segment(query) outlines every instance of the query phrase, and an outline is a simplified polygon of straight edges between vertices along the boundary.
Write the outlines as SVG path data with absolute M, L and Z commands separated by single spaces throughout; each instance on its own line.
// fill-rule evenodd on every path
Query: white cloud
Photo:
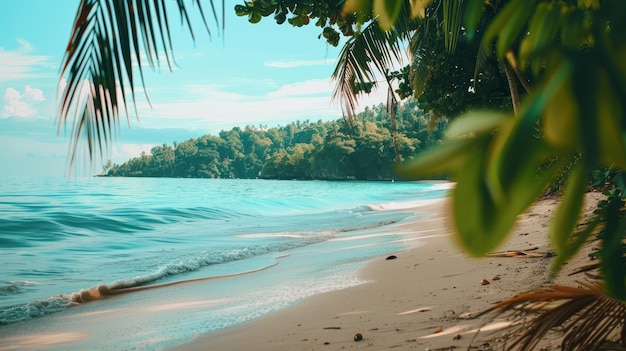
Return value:
M 42 102 L 46 100 L 44 96 L 43 95 L 43 91 L 39 89 L 35 88 L 33 88 L 29 85 L 26 85 L 24 91 L 24 99 L 28 101 L 37 102 Z
M 330 109 L 330 93 L 320 97 L 319 85 L 309 91 L 314 94 L 305 95 L 307 83 L 282 87 L 267 94 L 258 96 L 222 91 L 220 86 L 208 85 L 201 88 L 197 86 L 193 86 L 194 96 L 186 95 L 188 99 L 164 103 L 153 100 L 153 109 L 151 110 L 140 104 L 140 114 L 147 116 L 143 121 L 151 126 L 166 127 L 186 127 L 195 126 L 200 128 L 217 124 L 221 127 L 261 123 L 270 124 L 275 121 L 282 123 L 300 119 L 337 118 L 341 115 Z M 327 86 L 324 90 L 329 91 Z
M 115 163 L 122 163 L 127 161 L 132 158 L 141 156 L 142 151 L 149 155 L 151 150 L 156 144 L 133 144 L 127 143 L 120 145 L 116 144 L 112 147 L 111 154 L 111 160 Z
M 333 120 L 341 118 L 342 114 L 341 109 L 337 103 L 331 102 L 332 88 L 327 80 L 319 79 L 283 85 L 263 95 L 256 95 L 225 91 L 223 86 L 217 85 L 201 85 L 185 86 L 185 92 L 172 93 L 171 96 L 184 96 L 186 98 L 168 102 L 153 99 L 153 109 L 148 108 L 147 103 L 138 102 L 138 109 L 141 116 L 142 126 L 146 128 L 198 128 L 215 133 L 222 129 L 229 129 L 235 126 L 266 124 L 270 126 L 283 125 L 298 120 Z M 364 96 L 359 103 L 360 107 L 375 105 L 386 101 L 385 90 L 381 93 L 374 90 L 370 96 Z
M 335 63 L 335 59 L 323 59 L 319 60 L 304 60 L 282 61 L 266 61 L 263 65 L 267 67 L 282 68 L 292 68 L 313 66 L 332 65 Z
M 4 104 L 0 116 L 4 118 L 9 117 L 31 117 L 37 115 L 37 106 L 41 103 L 46 100 L 41 89 L 33 88 L 29 85 L 26 85 L 22 94 L 17 90 L 13 88 L 7 88 L 4 95 Z
M 40 70 L 54 68 L 56 64 L 52 56 L 37 55 L 33 54 L 33 46 L 25 40 L 18 38 L 17 40 L 19 47 L 15 50 L 7 51 L 2 47 L 0 47 L 0 81 L 9 81 L 22 79 L 39 78 L 55 78 L 58 76 L 53 73 L 45 73 Z
M 16 90 L 12 88 L 7 88 L 5 92 L 4 99 L 5 101 L 20 100 L 21 98 L 21 94 Z
M 267 97 L 276 98 L 286 97 L 293 96 L 302 96 L 311 95 L 326 94 L 326 96 L 330 96 L 332 93 L 332 87 L 328 79 L 317 79 L 313 80 L 309 80 L 304 82 L 300 82 L 289 84 L 284 85 L 275 91 L 269 93 Z

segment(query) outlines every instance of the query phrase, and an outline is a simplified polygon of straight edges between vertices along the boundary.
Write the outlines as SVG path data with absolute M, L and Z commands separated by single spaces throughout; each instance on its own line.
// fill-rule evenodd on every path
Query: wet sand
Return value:
M 411 250 L 395 253 L 395 259 L 378 258 L 370 262 L 358 275 L 369 282 L 355 287 L 310 297 L 288 308 L 243 324 L 196 337 L 193 341 L 173 348 L 178 351 L 211 350 L 381 350 L 395 349 L 440 350 L 466 349 L 470 346 L 485 350 L 501 348 L 506 339 L 501 328 L 507 321 L 490 315 L 472 318 L 476 314 L 489 308 L 495 303 L 519 293 L 550 285 L 551 251 L 547 235 L 549 222 L 558 204 L 558 198 L 548 198 L 540 201 L 522 216 L 506 243 L 499 251 L 527 251 L 531 256 L 472 258 L 455 245 L 449 226 L 445 200 L 415 210 L 431 214 L 428 219 L 408 222 L 395 227 L 395 230 L 412 232 L 416 235 L 410 239 L 427 243 Z M 567 264 L 554 282 L 572 285 L 577 280 L 585 280 L 584 276 L 567 276 L 569 271 L 588 263 L 586 252 L 582 252 L 579 256 Z M 541 343 L 545 349 L 558 349 L 559 334 L 552 334 Z M 585 205 L 585 214 L 590 215 L 600 194 L 590 193 Z

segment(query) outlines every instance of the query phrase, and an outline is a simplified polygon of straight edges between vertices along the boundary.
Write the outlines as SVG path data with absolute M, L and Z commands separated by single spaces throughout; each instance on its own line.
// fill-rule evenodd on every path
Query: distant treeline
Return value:
M 298 121 L 283 127 L 247 126 L 243 129 L 237 127 L 227 131 L 221 131 L 218 136 L 206 135 L 171 145 L 165 144 L 152 148 L 150 154 L 143 153 L 139 156 L 119 165 L 107 163 L 104 168 L 105 174 L 111 176 L 152 177 L 236 178 L 297 179 L 344 179 L 377 180 L 394 178 L 393 167 L 396 157 L 396 150 L 401 160 L 409 159 L 426 146 L 438 142 L 442 137 L 446 121 L 434 123 L 425 117 L 414 101 L 408 101 L 398 108 L 396 119 L 396 148 L 394 149 L 393 127 L 384 105 L 367 108 L 352 121 L 341 120 L 325 122 Z

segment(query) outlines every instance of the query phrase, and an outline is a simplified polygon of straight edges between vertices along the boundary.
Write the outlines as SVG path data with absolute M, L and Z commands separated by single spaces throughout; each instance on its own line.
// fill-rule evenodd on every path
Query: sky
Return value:
M 68 171 L 69 136 L 71 124 L 59 126 L 57 119 L 57 90 L 60 80 L 60 66 L 80 0 L 21 0 L 17 1 L 0 1 L 0 103 L 0 176 L 44 175 L 49 176 L 86 175 L 99 172 L 103 161 L 110 159 L 115 163 L 121 163 L 157 145 L 170 144 L 209 134 L 217 135 L 219 131 L 248 125 L 273 127 L 299 120 L 335 120 L 341 118 L 341 110 L 337 103 L 331 101 L 332 89 L 330 78 L 341 48 L 329 46 L 323 39 L 317 39 L 322 29 L 312 24 L 297 29 L 286 23 L 280 26 L 269 17 L 256 24 L 249 23 L 246 17 L 236 17 L 233 6 L 244 1 L 227 1 L 225 28 L 223 32 L 210 20 L 210 36 L 197 18 L 191 22 L 197 39 L 192 40 L 188 28 L 182 26 L 176 9 L 171 7 L 169 13 L 176 65 L 171 72 L 163 62 L 155 71 L 144 67 L 146 87 L 151 106 L 143 93 L 137 95 L 138 117 L 132 112 L 127 121 L 124 114 L 107 153 L 92 162 L 79 158 L 72 173 Z M 360 108 L 384 102 L 384 93 L 375 92 L 360 102 Z M 203 10 L 210 11 L 209 3 L 205 0 Z M 221 0 L 215 3 L 221 13 Z

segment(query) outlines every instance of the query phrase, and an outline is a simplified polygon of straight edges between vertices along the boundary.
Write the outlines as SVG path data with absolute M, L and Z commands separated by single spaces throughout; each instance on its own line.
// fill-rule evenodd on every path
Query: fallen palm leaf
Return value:
M 569 275 L 570 276 L 584 272 L 586 272 L 597 269 L 601 266 L 600 265 L 599 263 L 595 263 L 595 264 L 586 265 L 578 268 L 567 275 Z
M 547 256 L 547 253 L 531 253 L 527 251 L 529 250 L 524 251 L 514 250 L 510 250 L 508 251 L 498 252 L 489 254 L 486 256 L 493 257 L 503 257 L 526 258 L 543 258 Z
M 499 303 L 489 310 L 499 315 L 507 313 L 517 317 L 511 328 L 514 332 L 513 342 L 506 348 L 510 350 L 530 350 L 535 349 L 541 339 L 551 330 L 558 328 L 565 332 L 561 347 L 564 351 L 597 350 L 608 343 L 614 343 L 623 348 L 626 344 L 626 331 L 625 326 L 626 306 L 624 302 L 609 297 L 601 286 L 596 284 L 592 285 L 579 282 L 584 287 L 578 288 L 562 286 L 557 286 L 541 291 L 525 293 Z M 533 317 L 530 313 L 536 313 Z
M 466 312 L 468 313 L 464 313 L 458 316 L 457 318 L 462 319 L 474 319 L 478 316 L 482 314 L 483 313 L 477 312 Z
M 585 276 L 592 279 L 596 279 L 597 280 L 602 279 L 602 276 L 598 274 L 594 274 L 589 272 L 585 272 Z

